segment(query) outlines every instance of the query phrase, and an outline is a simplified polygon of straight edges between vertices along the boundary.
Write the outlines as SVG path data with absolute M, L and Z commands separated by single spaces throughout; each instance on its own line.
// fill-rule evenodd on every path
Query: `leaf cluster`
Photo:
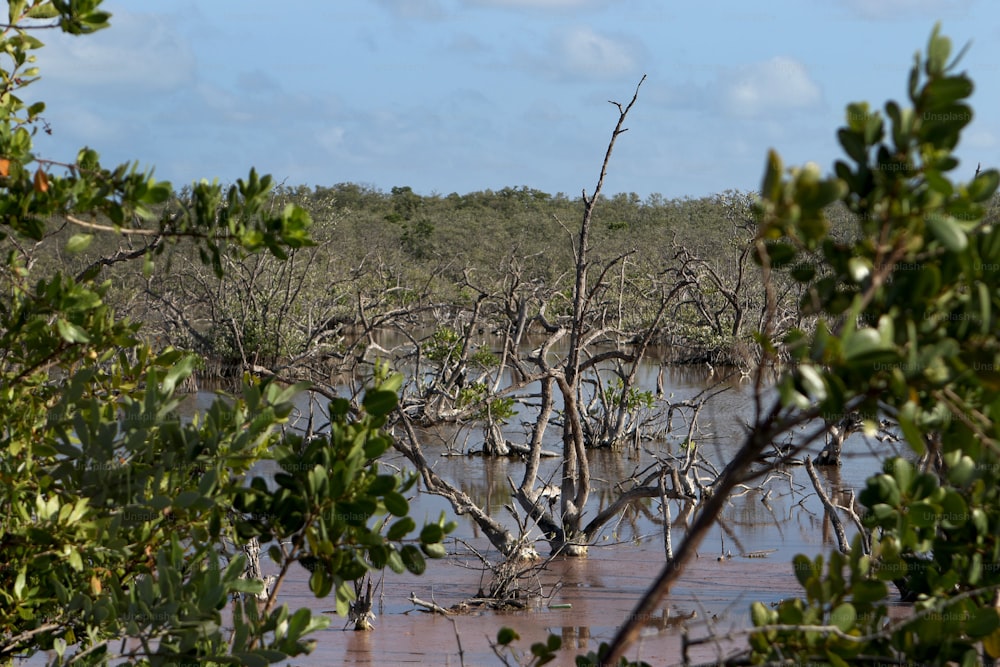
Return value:
M 995 659 L 999 626 L 994 592 L 1000 587 L 1000 545 L 995 536 L 1000 514 L 998 426 L 1000 403 L 996 373 L 1000 350 L 996 313 L 1000 300 L 1000 246 L 996 224 L 985 214 L 1000 182 L 999 172 L 985 169 L 963 184 L 949 176 L 959 164 L 953 152 L 971 116 L 972 81 L 950 61 L 951 42 L 934 28 L 924 57 L 918 54 L 908 80 L 910 109 L 888 101 L 884 116 L 861 102 L 847 106 L 847 123 L 837 134 L 848 159 L 836 162 L 833 176 L 823 178 L 816 167 L 784 171 L 776 154 L 769 155 L 758 211 L 761 221 L 757 260 L 768 270 L 786 270 L 805 287 L 800 307 L 817 318 L 814 331 L 793 330 L 782 340 L 797 364 L 778 385 L 782 401 L 788 409 L 803 410 L 818 405 L 823 415 L 843 415 L 854 409 L 893 420 L 920 463 L 901 458 L 887 459 L 883 472 L 870 478 L 859 500 L 868 508 L 864 524 L 876 534 L 870 560 L 857 540 L 849 558 L 834 553 L 824 574 L 821 559 L 796 558 L 796 574 L 806 591 L 806 599 L 785 601 L 775 611 L 755 604 L 752 649 L 758 659 L 791 655 L 845 665 L 861 653 L 932 664 L 977 662 L 981 649 Z M 888 580 L 917 603 L 915 616 L 897 625 L 883 626 Z M 856 232 L 845 240 L 832 238 L 825 211 L 832 202 L 840 202 L 857 220 Z

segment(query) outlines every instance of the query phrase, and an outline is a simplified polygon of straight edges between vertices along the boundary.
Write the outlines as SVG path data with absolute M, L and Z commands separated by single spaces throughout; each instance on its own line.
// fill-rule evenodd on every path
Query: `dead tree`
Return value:
M 507 396 L 531 386 L 534 413 L 526 447 L 520 449 L 526 466 L 520 481 L 509 480 L 516 505 L 541 531 L 553 552 L 582 556 L 604 526 L 633 502 L 647 497 L 690 502 L 693 498 L 690 481 L 668 460 L 623 484 L 618 497 L 592 518 L 585 513 L 592 488 L 589 447 L 609 446 L 636 435 L 636 424 L 629 419 L 638 366 L 650 346 L 667 307 L 683 286 L 653 285 L 651 294 L 657 304 L 643 330 L 637 334 L 620 329 L 621 295 L 609 297 L 614 279 L 621 285 L 627 251 L 599 262 L 592 259 L 591 229 L 615 143 L 638 96 L 641 80 L 629 104 L 614 103 L 619 113 L 593 194 L 583 193 L 583 214 L 579 229 L 572 237 L 575 264 L 569 306 L 562 315 L 552 304 L 561 292 L 554 287 L 523 281 L 520 262 L 512 257 L 507 282 L 502 289 L 502 307 L 507 323 L 502 335 L 503 347 L 489 397 Z M 397 445 L 418 469 L 429 491 L 448 498 L 458 514 L 470 514 L 494 545 L 507 557 L 526 555 L 521 541 L 496 520 L 471 502 L 465 493 L 430 469 L 422 454 L 415 429 L 406 423 L 407 438 Z M 561 431 L 561 469 L 556 491 L 538 477 L 545 435 L 554 422 Z M 455 367 L 441 366 L 436 376 L 446 378 L 438 395 L 452 391 L 446 381 L 468 357 L 468 332 L 464 341 L 453 340 Z M 524 354 L 523 343 L 530 330 L 545 334 L 540 346 Z M 595 425 L 589 408 L 600 403 L 603 421 Z M 499 381 L 505 369 L 510 369 L 513 382 L 502 388 Z M 476 288 L 480 295 L 477 305 L 487 299 L 486 290 Z M 554 418 L 558 398 L 563 408 L 558 420 Z M 480 311 L 477 306 L 471 314 L 474 322 Z M 438 418 L 446 413 L 440 408 L 434 408 Z M 604 391 L 614 381 L 614 392 Z M 665 489 L 663 480 L 670 480 L 671 485 Z

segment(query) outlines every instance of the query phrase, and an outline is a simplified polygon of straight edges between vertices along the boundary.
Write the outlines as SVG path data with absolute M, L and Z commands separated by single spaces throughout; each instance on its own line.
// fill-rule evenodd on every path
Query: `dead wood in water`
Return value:
M 849 554 L 852 549 L 847 539 L 843 524 L 837 512 L 837 508 L 833 504 L 822 486 L 810 457 L 805 458 L 805 466 L 811 480 L 818 496 L 824 508 L 827 517 L 833 526 L 838 542 L 839 550 L 845 554 Z

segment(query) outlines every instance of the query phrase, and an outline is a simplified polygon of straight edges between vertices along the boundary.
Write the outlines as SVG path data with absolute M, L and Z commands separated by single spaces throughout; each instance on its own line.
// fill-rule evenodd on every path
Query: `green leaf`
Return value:
M 922 433 L 917 427 L 913 418 L 916 411 L 916 405 L 911 402 L 907 402 L 897 416 L 897 422 L 906 441 L 914 452 L 921 456 L 925 452 L 926 444 Z
M 86 249 L 92 243 L 94 236 L 91 234 L 75 234 L 67 241 L 66 248 L 67 252 L 72 253 L 79 253 Z
M 910 504 L 907 510 L 907 517 L 911 525 L 918 528 L 924 528 L 934 526 L 938 518 L 938 511 L 935 506 L 927 502 L 919 501 Z
M 896 481 L 898 487 L 903 494 L 908 494 L 914 478 L 915 472 L 913 465 L 908 461 L 901 457 L 896 457 L 890 462 L 891 472 Z
M 1000 184 L 1000 172 L 994 169 L 990 169 L 982 172 L 968 185 L 968 197 L 974 202 L 984 202 L 990 199 L 994 194 Z
M 799 371 L 803 386 L 810 399 L 816 402 L 821 402 L 825 400 L 827 396 L 826 386 L 821 376 L 813 366 L 809 365 L 801 365 Z
M 386 538 L 391 541 L 397 541 L 401 539 L 416 528 L 416 524 L 413 519 L 407 516 L 404 516 L 393 523 L 390 527 L 387 533 Z
M 428 544 L 439 543 L 444 537 L 444 532 L 442 527 L 437 524 L 426 524 L 422 530 L 420 536 L 420 541 L 424 544 Z
M 508 627 L 502 627 L 497 634 L 497 643 L 502 646 L 508 645 L 512 642 L 520 639 L 520 635 L 514 630 Z
M 363 403 L 366 412 L 375 417 L 381 417 L 387 415 L 394 410 L 398 402 L 398 397 L 396 393 L 391 391 L 377 390 L 371 390 L 366 393 Z
M 351 404 L 349 400 L 344 398 L 336 398 L 331 400 L 328 406 L 328 410 L 330 414 L 330 419 L 335 420 L 344 418 L 350 413 Z
M 267 667 L 269 663 L 266 659 L 255 652 L 254 653 L 242 652 L 235 652 L 231 655 L 238 660 L 240 664 L 246 667 Z
M 938 171 L 931 169 L 927 169 L 924 175 L 928 185 L 931 189 L 941 194 L 945 197 L 951 197 L 954 191 L 954 188 L 949 180 L 943 176 Z
M 798 264 L 789 271 L 789 275 L 798 282 L 803 283 L 811 281 L 816 276 L 816 270 L 814 266 L 807 264 Z
M 849 663 L 847 662 L 840 656 L 832 650 L 828 649 L 825 653 L 826 657 L 830 662 L 831 667 L 849 667 Z
M 974 638 L 980 638 L 990 634 L 1000 626 L 1000 619 L 996 607 L 985 607 L 975 609 L 966 624 L 965 629 L 968 634 Z
M 765 626 L 770 624 L 770 614 L 768 609 L 760 601 L 756 601 L 751 604 L 751 619 L 754 626 L 757 627 Z M 796 574 L 798 577 L 798 571 L 796 568 Z
M 23 593 L 26 586 L 26 566 L 23 566 L 19 571 L 15 581 L 13 589 L 14 597 L 18 600 L 23 600 Z
M 888 594 L 888 590 L 884 582 L 876 580 L 866 579 L 856 580 L 852 584 L 853 601 L 857 605 L 871 604 L 885 599 Z
M 80 573 L 83 569 L 83 561 L 80 552 L 74 548 L 70 548 L 67 554 L 68 561 L 72 569 Z
M 256 595 L 264 591 L 264 585 L 262 581 L 256 579 L 242 578 L 238 578 L 230 581 L 230 590 L 233 592 Z
M 927 224 L 934 236 L 949 250 L 953 252 L 961 252 L 967 247 L 968 241 L 965 231 L 961 228 L 956 220 L 950 216 L 944 216 L 938 213 L 930 213 L 927 218 Z
M 974 86 L 971 80 L 964 75 L 959 75 L 934 79 L 928 82 L 924 89 L 924 95 L 926 99 L 927 107 L 932 109 L 951 105 L 960 100 L 971 96 Z
M 396 550 L 390 550 L 387 557 L 387 565 L 394 573 L 400 574 L 404 572 L 406 568 L 400 555 Z
M 793 569 L 796 577 L 800 584 L 804 587 L 810 579 L 816 574 L 814 570 L 813 563 L 806 555 L 798 554 L 793 559 Z
M 865 328 L 855 331 L 849 335 L 845 333 L 843 347 L 845 359 L 850 362 L 863 363 L 872 363 L 880 361 L 888 362 L 895 356 L 895 352 L 883 344 L 880 334 L 876 329 Z
M 976 473 L 976 463 L 970 456 L 961 456 L 957 462 L 951 466 L 948 472 L 948 478 L 951 483 L 957 486 L 964 486 L 969 483 Z
M 317 598 L 324 598 L 328 596 L 333 587 L 333 580 L 327 572 L 325 567 L 321 565 L 317 565 L 313 570 L 309 582 L 309 588 Z
M 309 609 L 305 608 L 300 608 L 292 615 L 288 622 L 287 633 L 286 635 L 289 639 L 296 640 L 302 636 L 302 635 L 311 624 L 311 613 Z M 280 660 L 286 657 L 283 655 L 277 659 Z
M 51 3 L 34 4 L 27 12 L 27 17 L 33 19 L 52 19 L 58 17 L 59 15 L 57 8 Z
M 180 493 L 174 501 L 173 506 L 182 509 L 186 509 L 190 507 L 198 501 L 202 499 L 202 496 L 198 491 L 188 490 Z
M 791 244 L 780 242 L 769 242 L 766 247 L 771 266 L 773 268 L 779 268 L 787 265 L 793 261 L 797 255 L 797 251 Z
M 839 605 L 831 611 L 830 618 L 830 623 L 839 628 L 842 632 L 847 632 L 852 629 L 856 620 L 857 616 L 854 606 L 850 603 L 845 602 Z
M 368 493 L 372 495 L 382 495 L 395 489 L 398 481 L 394 475 L 377 475 L 368 488 Z
M 957 528 L 963 526 L 971 518 L 968 512 L 968 507 L 961 494 L 956 491 L 950 489 L 946 492 L 941 504 L 942 509 L 941 520 L 942 525 L 947 528 Z
M 183 357 L 168 370 L 161 382 L 161 389 L 165 394 L 169 394 L 173 392 L 177 384 L 190 376 L 196 364 L 197 358 L 192 355 L 188 355 Z
M 384 498 L 385 507 L 392 515 L 399 517 L 404 517 L 408 514 L 409 508 L 409 504 L 405 497 L 394 491 L 386 494 Z
M 443 558 L 447 556 L 447 551 L 443 544 L 438 543 L 424 544 L 422 542 L 421 547 L 422 551 L 429 557 L 435 559 Z
M 934 26 L 928 45 L 925 72 L 929 77 L 935 77 L 944 74 L 951 48 L 951 42 L 949 38 L 940 35 L 940 22 Z
M 426 568 L 426 564 L 420 549 L 413 545 L 407 544 L 400 550 L 400 555 L 405 566 L 412 574 L 419 575 L 423 574 Z
M 865 164 L 868 162 L 867 148 L 865 145 L 863 135 L 855 131 L 850 130 L 846 128 L 841 128 L 838 132 L 838 138 L 845 151 L 855 162 Z
M 90 342 L 90 338 L 84 329 L 62 318 L 56 319 L 56 327 L 60 337 L 67 342 L 72 343 L 85 343 Z

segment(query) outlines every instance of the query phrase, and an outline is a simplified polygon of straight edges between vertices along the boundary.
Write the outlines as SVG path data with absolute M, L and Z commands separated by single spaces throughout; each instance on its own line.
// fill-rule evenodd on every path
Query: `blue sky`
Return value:
M 938 19 L 956 47 L 973 42 L 961 66 L 976 80 L 975 119 L 965 133 L 959 153 L 969 177 L 977 163 L 1000 165 L 1000 4 L 993 0 L 802 0 L 669 2 L 665 0 L 307 0 L 291 3 L 251 0 L 106 0 L 103 6 L 113 14 L 111 29 L 84 38 L 42 33 L 47 46 L 38 52 L 42 78 L 27 97 L 46 100 L 51 136 L 39 135 L 36 153 L 45 158 L 70 161 L 83 144 L 97 149 L 106 164 L 137 160 L 177 186 L 205 177 L 231 182 L 254 167 L 289 185 L 366 184 L 384 190 L 405 185 L 424 195 L 524 186 L 572 195 L 592 190 L 617 112 L 608 100 L 627 102 L 643 74 L 648 76 L 613 157 L 604 192 L 659 193 L 670 198 L 758 188 L 767 150 L 774 146 L 789 164 L 816 160 L 826 172 L 839 154 L 834 138 L 849 101 L 868 100 L 880 108 L 887 98 L 903 99 L 908 68 Z

